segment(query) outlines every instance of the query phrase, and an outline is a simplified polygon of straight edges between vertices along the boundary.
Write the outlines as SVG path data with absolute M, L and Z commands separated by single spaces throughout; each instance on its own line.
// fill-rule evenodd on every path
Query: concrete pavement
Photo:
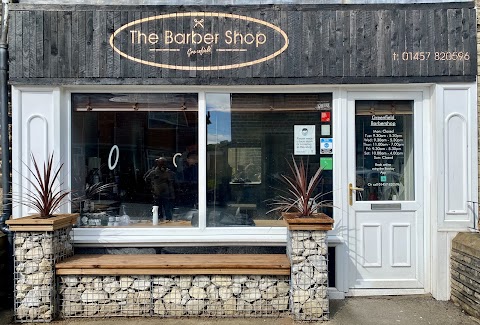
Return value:
M 331 325 L 390 325 L 394 324 L 417 325 L 480 325 L 480 321 L 463 313 L 461 309 L 451 302 L 437 301 L 427 295 L 418 295 L 414 296 L 357 297 L 331 301 L 331 320 L 326 324 Z M 155 317 L 149 318 L 137 318 L 115 317 L 117 318 L 102 319 L 84 318 L 55 321 L 50 324 L 57 325 L 130 325 L 136 324 L 147 325 L 226 325 L 290 325 L 295 323 L 291 318 L 227 318 L 223 319 L 215 318 L 202 318 L 164 319 Z M 10 324 L 12 312 L 4 309 L 0 314 L 0 325 Z

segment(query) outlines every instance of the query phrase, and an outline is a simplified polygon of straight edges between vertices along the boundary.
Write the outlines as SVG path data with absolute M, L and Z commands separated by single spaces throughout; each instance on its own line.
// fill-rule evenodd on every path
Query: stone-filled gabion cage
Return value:
M 288 236 L 287 253 L 290 257 L 291 267 L 291 312 L 294 319 L 307 321 L 324 320 L 329 320 L 329 303 L 327 291 L 328 287 L 328 247 L 326 241 L 326 231 L 310 230 L 288 230 Z
M 55 263 L 73 255 L 73 249 L 70 236 L 71 226 L 52 231 L 41 232 L 19 231 L 14 233 L 14 264 L 15 266 L 14 277 L 15 286 L 14 293 L 15 322 L 49 322 L 53 320 L 57 313 L 56 307 L 58 302 L 55 275 Z
M 138 316 L 179 317 L 197 316 L 218 317 L 278 317 L 289 315 L 289 299 L 290 285 L 289 276 L 243 275 L 153 275 L 89 276 L 61 275 L 60 280 L 60 314 L 61 318 L 82 317 Z

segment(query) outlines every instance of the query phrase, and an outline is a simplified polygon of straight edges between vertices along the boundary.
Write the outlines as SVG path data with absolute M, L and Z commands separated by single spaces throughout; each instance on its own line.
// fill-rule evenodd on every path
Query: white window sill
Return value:
M 200 228 L 129 228 L 74 228 L 73 235 L 74 244 L 77 246 L 134 246 L 139 247 L 146 246 L 150 247 L 155 246 L 190 246 L 196 244 L 200 244 L 204 246 L 233 245 L 280 246 L 286 246 L 287 231 L 285 227 L 225 227 L 198 229 Z

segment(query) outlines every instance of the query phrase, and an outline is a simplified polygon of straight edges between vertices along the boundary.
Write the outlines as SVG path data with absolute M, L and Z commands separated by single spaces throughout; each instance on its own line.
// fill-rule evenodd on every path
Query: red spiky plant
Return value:
M 282 191 L 285 193 L 272 200 L 273 209 L 268 212 L 276 211 L 283 212 L 292 212 L 297 213 L 299 217 L 310 217 L 316 213 L 320 207 L 329 206 L 327 202 L 319 199 L 326 194 L 321 192 L 315 195 L 314 194 L 317 187 L 321 179 L 322 169 L 320 166 L 309 180 L 308 175 L 308 168 L 304 163 L 302 159 L 298 165 L 293 156 L 292 157 L 293 164 L 288 163 L 292 176 L 280 175 L 281 182 L 286 185 L 286 189 Z
M 15 200 L 16 202 L 24 205 L 38 212 L 40 218 L 48 218 L 53 216 L 53 212 L 57 210 L 61 206 L 66 203 L 66 198 L 70 193 L 70 191 L 62 189 L 63 183 L 60 182 L 59 177 L 64 164 L 63 163 L 57 168 L 55 168 L 53 160 L 53 152 L 46 163 L 43 164 L 43 170 L 41 170 L 33 154 L 31 154 L 31 159 L 33 163 L 33 169 L 26 164 L 24 164 L 29 171 L 29 177 L 22 175 L 22 176 L 31 186 L 31 188 L 26 188 L 22 198 Z

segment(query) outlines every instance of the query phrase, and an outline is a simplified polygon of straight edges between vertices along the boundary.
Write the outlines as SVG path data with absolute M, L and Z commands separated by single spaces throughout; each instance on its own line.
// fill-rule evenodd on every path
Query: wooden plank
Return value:
M 271 69 L 271 73 L 270 73 L 269 77 L 276 77 L 279 72 L 279 68 L 283 55 L 279 55 L 272 59 L 271 62 L 272 65 L 270 69 Z M 280 12 L 277 8 L 277 10 L 273 10 L 270 12 L 271 18 L 269 18 L 269 20 L 272 24 L 276 26 L 280 26 Z M 272 46 L 272 50 L 276 48 L 281 48 L 283 41 L 282 36 L 278 33 L 273 33 L 274 41 L 273 39 Z
M 57 45 L 58 53 L 58 63 L 57 67 L 58 69 L 57 76 L 62 78 L 67 76 L 66 52 L 66 46 L 65 48 L 66 43 L 65 16 L 65 11 L 60 11 L 62 12 L 57 12 L 58 31 L 57 32 L 58 38 L 57 36 L 58 41 Z
M 397 36 L 398 34 L 397 43 L 398 47 L 397 52 L 399 56 L 398 59 L 393 66 L 392 76 L 401 76 L 405 75 L 404 73 L 405 67 L 405 63 L 402 59 L 402 52 L 407 51 L 405 42 L 406 36 L 406 24 L 405 20 L 406 18 L 406 14 L 405 10 L 398 10 L 397 14 L 396 25 L 395 23 L 396 31 Z
M 294 14 L 294 21 L 295 25 L 294 34 L 298 41 L 296 44 L 297 47 L 296 51 L 294 67 L 295 71 L 294 76 L 298 75 L 298 73 L 302 71 L 303 67 L 306 63 L 304 62 L 302 54 L 304 47 L 303 39 L 302 35 L 306 26 L 304 24 L 301 11 L 294 11 L 293 16 Z
M 383 75 L 385 68 L 385 58 L 386 54 L 384 50 L 384 45 L 386 36 L 385 32 L 385 17 L 384 12 L 380 11 L 372 12 L 372 31 L 374 37 L 369 39 L 372 45 L 370 50 L 370 54 L 372 58 L 376 58 L 370 63 L 370 75 L 374 76 Z
M 350 14 L 350 25 L 349 36 L 350 54 L 349 69 L 348 74 L 344 75 L 345 76 L 354 76 L 356 72 L 356 65 L 357 53 L 356 49 L 357 43 L 357 31 L 356 33 L 357 27 L 357 20 L 358 12 L 353 10 Z
M 86 39 L 85 56 L 86 60 L 85 67 L 85 77 L 94 77 L 94 63 L 93 59 L 94 55 L 94 20 L 92 11 L 86 12 L 85 31 Z
M 97 38 L 95 43 L 98 47 L 98 52 L 94 52 L 94 56 L 98 56 L 98 77 L 107 77 L 107 56 L 108 58 L 107 49 L 107 45 L 110 49 L 110 46 L 108 46 L 107 39 L 106 25 L 107 25 L 107 11 L 100 11 L 95 15 L 98 20 L 96 26 L 98 29 Z
M 16 225 L 54 225 L 60 223 L 67 222 L 71 222 L 75 220 L 80 215 L 77 213 L 70 214 L 61 214 L 48 218 L 41 218 L 37 215 L 26 216 L 24 217 L 7 220 L 6 222 L 9 226 Z
M 30 77 L 30 60 L 31 54 L 30 50 L 31 44 L 31 35 L 32 35 L 30 23 L 30 12 L 24 11 L 22 14 L 23 45 L 22 48 L 23 55 L 22 53 L 23 60 L 22 67 L 23 73 L 21 74 L 25 77 Z
M 289 48 L 279 56 L 279 67 L 277 71 L 279 72 L 277 76 L 286 76 L 288 71 L 287 67 L 290 63 L 289 59 L 290 59 L 288 54 L 291 49 L 290 50 L 290 45 L 293 40 L 290 37 L 290 41 Z M 287 19 L 289 13 L 290 12 L 284 9 L 280 11 L 280 19 L 279 21 L 280 27 L 283 31 L 287 31 L 288 26 Z M 288 36 L 288 31 L 287 34 Z
M 344 64 L 344 58 L 345 48 L 343 35 L 343 31 L 345 27 L 345 16 L 344 11 L 336 11 L 335 24 L 335 46 L 336 50 L 335 61 L 335 67 L 334 76 L 343 76 Z
M 16 12 L 11 12 L 10 17 L 8 34 L 9 48 L 9 72 L 10 76 L 18 76 L 19 63 L 18 59 L 19 59 L 16 48 L 18 47 L 16 36 Z
M 37 57 L 36 59 L 37 52 L 36 47 L 38 34 L 36 30 L 36 13 L 34 12 L 30 12 L 29 15 L 28 27 L 30 32 L 28 33 L 30 37 L 29 55 L 30 61 L 28 67 L 29 70 L 28 73 L 29 76 L 32 77 L 36 76 L 36 67 Z
M 51 61 L 50 63 L 51 40 L 51 28 L 50 24 L 51 18 L 51 13 L 47 12 L 44 12 L 43 19 L 44 40 L 43 51 L 43 70 L 42 77 L 49 78 L 51 77 L 50 70 Z
M 363 72 L 363 76 L 371 76 L 376 75 L 376 70 L 375 72 L 373 68 L 377 66 L 373 62 L 372 58 L 377 55 L 376 39 L 378 36 L 374 27 L 374 12 L 371 10 L 365 10 L 365 18 L 364 31 L 363 38 L 364 48 L 362 52 L 364 71 Z
M 111 76 L 115 75 L 114 66 L 114 52 L 113 48 L 109 44 L 109 40 L 110 36 L 114 31 L 114 12 L 108 11 L 106 14 L 106 18 L 104 28 L 104 32 L 102 45 L 103 51 L 105 54 L 104 61 L 105 59 L 105 73 L 104 77 L 107 76 Z
M 356 30 L 356 53 L 357 57 L 356 62 L 356 69 L 355 76 L 365 76 L 365 65 L 367 60 L 365 56 L 366 48 L 366 34 L 365 36 L 366 13 L 363 11 L 357 11 Z
M 391 71 L 393 52 L 390 46 L 391 40 L 391 24 L 392 22 L 391 11 L 379 11 L 377 19 L 378 23 L 378 32 L 377 30 L 378 37 L 377 41 L 378 57 L 376 72 L 376 76 L 389 75 Z
M 143 44 L 140 48 L 140 54 L 139 58 L 143 60 L 150 61 L 149 58 L 149 50 L 150 46 L 147 44 Z M 140 64 L 141 72 L 141 78 L 144 79 L 148 77 L 148 73 L 151 67 L 152 66 L 148 65 Z M 150 33 L 148 23 L 139 24 L 137 28 L 141 28 L 141 32 L 144 34 L 148 35 Z M 141 19 L 148 18 L 149 16 L 149 12 L 142 11 L 140 14 Z
M 132 264 L 139 265 L 143 268 L 157 268 L 161 267 L 168 268 L 175 268 L 179 267 L 186 268 L 280 268 L 289 268 L 288 257 L 284 254 L 146 254 L 120 255 L 102 254 L 96 255 L 92 254 L 90 255 L 77 255 L 67 261 L 60 263 L 59 268 L 67 268 L 73 265 L 84 267 L 97 267 L 99 266 L 107 268 L 131 268 Z
M 435 47 L 435 51 L 438 52 L 446 51 L 446 46 L 448 45 L 449 31 L 449 27 L 447 21 L 447 15 L 449 15 L 449 9 L 447 12 L 443 11 L 439 11 L 439 16 L 437 21 L 436 19 L 436 29 L 437 33 L 435 38 L 436 42 Z M 448 62 L 444 61 L 435 60 L 436 70 L 436 75 L 448 75 Z
M 224 35 L 227 30 L 231 29 L 231 25 L 229 24 L 228 23 L 226 18 L 222 17 L 223 18 L 219 18 L 218 29 L 218 31 L 220 35 Z M 216 63 L 217 65 L 226 64 L 231 64 L 232 62 L 231 60 L 232 56 L 230 56 L 225 59 L 225 53 L 221 53 L 219 52 L 215 54 L 217 58 Z M 217 80 L 220 78 L 227 78 L 231 76 L 229 71 L 225 70 L 218 70 L 220 71 L 215 71 L 212 77 L 216 79 Z
M 236 19 L 236 30 L 246 36 L 247 31 L 251 32 L 252 24 Z M 244 48 L 248 50 L 247 52 L 237 52 L 236 54 L 238 59 L 238 63 L 242 63 L 246 62 L 246 54 L 253 50 L 247 46 L 243 45 L 238 45 L 238 48 Z M 244 79 L 247 77 L 247 71 L 248 67 L 243 67 L 234 70 L 237 72 L 236 77 Z M 253 76 L 256 77 L 262 76 L 262 66 L 265 64 L 264 63 L 257 65 L 257 66 Z M 263 48 L 261 47 L 254 50 L 258 53 L 262 52 Z M 252 14 L 251 13 L 249 17 L 259 18 Z M 247 25 L 249 26 L 247 29 Z
M 327 55 L 323 58 L 326 62 L 325 71 L 325 76 L 335 76 L 336 69 L 335 65 L 336 59 L 337 61 L 336 54 L 335 42 L 336 30 L 336 15 L 335 11 L 327 11 L 326 20 L 328 25 L 327 30 L 326 47 Z
M 92 42 L 92 61 L 89 62 L 92 66 L 92 77 L 100 77 L 100 52 L 99 54 L 100 48 L 100 30 L 102 23 L 99 11 L 94 11 L 92 16 L 93 30 L 92 37 L 93 35 Z
M 463 70 L 465 76 L 468 71 L 476 70 L 478 65 L 477 64 L 477 46 L 476 37 L 477 33 L 476 12 L 471 10 L 464 9 L 464 18 L 465 22 L 463 38 L 464 38 L 463 49 L 464 53 L 468 52 L 470 56 L 470 60 L 464 60 Z
M 72 17 L 71 40 L 71 72 L 72 76 L 77 77 L 79 76 L 79 54 L 80 50 L 79 31 L 79 11 L 72 11 Z M 82 41 L 82 48 L 84 43 Z
M 424 11 L 426 15 L 425 22 L 424 26 L 426 35 L 425 46 L 424 51 L 431 53 L 426 55 L 428 56 L 428 60 L 425 61 L 426 71 L 425 76 L 433 75 L 435 71 L 435 62 L 432 56 L 434 49 L 434 43 L 436 31 L 435 29 L 434 12 L 433 10 Z
M 464 40 L 463 35 L 466 31 L 463 30 L 462 19 L 463 21 L 462 13 L 463 9 L 456 9 L 454 17 L 455 31 L 455 38 L 452 44 L 449 44 L 448 50 L 450 53 L 457 52 L 463 47 Z M 453 72 L 449 74 L 458 74 L 458 72 L 463 71 L 463 62 L 460 60 L 454 60 L 451 55 L 450 58 L 453 59 L 449 61 L 450 71 Z M 459 73 L 462 74 L 464 73 Z
M 56 274 L 59 275 L 218 275 L 290 275 L 290 269 L 213 269 L 205 269 L 201 268 L 197 269 L 137 269 L 80 269 L 57 269 Z
M 50 50 L 49 54 L 50 62 L 50 76 L 58 78 L 59 76 L 59 60 L 58 45 L 59 47 L 58 40 L 58 12 L 53 12 L 49 14 L 51 14 L 50 25 L 51 32 L 50 37 Z
M 86 15 L 86 11 L 77 11 L 78 17 L 78 28 L 76 37 L 79 44 L 78 45 L 78 78 L 82 78 L 86 76 L 85 69 L 86 71 Z
M 332 230 L 332 226 L 322 225 L 313 226 L 309 225 L 290 225 L 289 228 L 289 230 L 315 230 L 326 231 L 330 231 Z
M 133 69 L 134 73 L 132 76 L 137 78 L 141 78 L 142 76 L 142 64 L 134 63 L 134 67 Z M 135 44 L 133 47 L 134 51 L 133 52 L 133 56 L 136 58 L 141 58 L 142 54 L 142 47 L 141 43 L 139 44 Z M 134 13 L 133 11 L 133 21 L 136 21 L 141 19 L 142 18 L 141 14 L 143 14 L 139 11 L 135 11 Z
M 180 270 L 192 269 L 196 270 L 203 269 L 217 270 L 222 269 L 227 269 L 232 271 L 241 269 L 256 270 L 274 269 L 281 270 L 290 270 L 290 264 L 287 255 L 283 254 L 145 254 L 119 255 L 100 254 L 96 255 L 76 255 L 61 262 L 56 264 L 56 270 L 65 269 L 160 269 L 164 270 L 171 269 L 182 269 Z
M 117 53 L 116 52 L 115 56 L 118 56 L 120 60 L 120 76 L 124 78 L 129 77 L 129 70 L 131 65 L 130 61 L 122 57 Z M 119 26 L 118 27 L 122 26 L 130 21 L 129 18 L 129 12 L 122 11 L 121 14 L 121 21 Z M 127 51 L 128 54 L 129 52 L 130 47 L 126 47 Z
M 427 42 L 428 32 L 428 28 L 425 23 L 427 21 L 428 15 L 427 17 L 427 12 L 424 10 L 420 10 L 419 13 L 418 39 L 418 50 L 417 50 L 419 53 L 423 51 L 424 52 L 428 46 Z M 424 75 L 428 75 L 428 62 L 426 61 L 419 60 L 418 63 L 419 66 L 418 71 L 418 75 L 420 76 Z
M 23 29 L 23 12 L 15 12 L 15 32 L 16 48 L 15 55 L 17 62 L 17 73 L 20 77 L 24 77 L 24 71 L 23 42 L 24 44 L 23 36 L 24 38 Z
M 154 78 L 156 77 L 158 72 L 162 70 L 161 69 L 153 66 L 148 66 L 147 73 L 146 77 L 150 78 Z M 157 31 L 156 24 L 157 20 L 152 20 L 148 22 L 148 31 L 149 33 L 153 33 Z M 147 51 L 147 57 L 149 61 L 156 62 L 156 52 Z M 154 11 L 150 11 L 147 16 L 151 17 L 156 16 L 156 12 Z M 155 47 L 153 46 L 149 46 L 148 49 Z
M 295 16 L 295 11 L 289 10 L 286 19 L 286 27 L 287 32 L 290 36 L 292 38 L 292 42 L 290 42 L 289 47 L 286 52 L 287 52 L 286 59 L 288 63 L 285 68 L 285 72 L 284 76 L 289 77 L 294 77 L 298 68 L 298 62 L 297 58 L 299 49 L 297 45 L 297 42 L 293 40 L 300 36 L 298 28 L 298 20 Z
M 121 56 L 117 53 L 116 53 L 110 45 L 108 49 L 112 51 L 113 61 L 113 76 L 119 79 L 122 75 L 122 73 Z M 110 41 L 110 37 L 113 33 L 115 31 L 122 26 L 122 15 L 120 11 L 114 11 L 113 14 L 113 26 L 112 30 L 108 36 L 107 42 L 108 41 L 109 42 Z
M 420 60 L 415 59 L 415 54 L 421 51 L 421 28 L 422 22 L 419 20 L 421 19 L 420 10 L 415 10 L 411 12 L 410 17 L 412 17 L 411 34 L 412 32 L 412 47 L 408 50 L 412 52 L 411 59 L 407 64 L 408 68 L 407 75 L 421 76 L 420 64 Z
M 68 11 L 64 12 L 64 29 L 65 29 L 64 33 L 65 43 L 59 45 L 65 47 L 64 53 L 65 52 L 65 56 L 64 63 L 65 67 L 64 70 L 64 74 L 67 76 L 72 76 L 72 55 L 73 57 L 72 48 L 72 13 L 71 11 Z

